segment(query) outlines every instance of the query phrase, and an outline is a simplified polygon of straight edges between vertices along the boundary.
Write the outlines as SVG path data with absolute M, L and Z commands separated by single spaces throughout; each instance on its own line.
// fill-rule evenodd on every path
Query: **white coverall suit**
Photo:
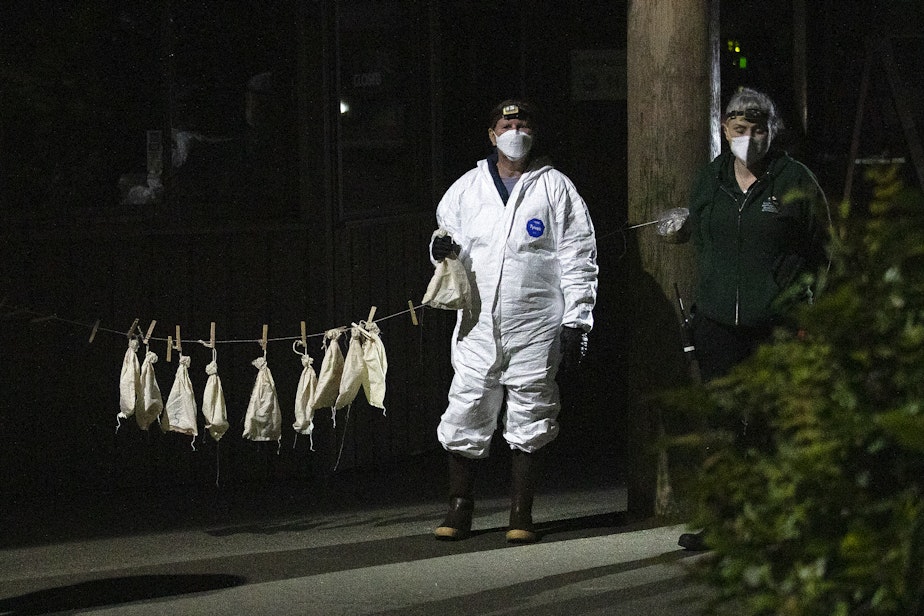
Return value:
M 452 364 L 454 371 L 447 408 L 438 427 L 438 439 L 446 450 L 471 458 L 486 458 L 507 390 L 503 436 L 510 446 L 531 454 L 553 440 L 558 434 L 559 393 L 555 378 L 561 358 L 560 335 L 562 324 L 590 331 L 597 287 L 596 243 L 593 226 L 586 205 L 569 178 L 542 160 L 533 161 L 515 185 L 505 206 L 492 177 L 487 160 L 482 160 L 448 189 L 437 207 L 437 221 L 460 247 L 460 260 L 468 274 L 473 296 L 471 310 L 459 310 L 452 342 Z

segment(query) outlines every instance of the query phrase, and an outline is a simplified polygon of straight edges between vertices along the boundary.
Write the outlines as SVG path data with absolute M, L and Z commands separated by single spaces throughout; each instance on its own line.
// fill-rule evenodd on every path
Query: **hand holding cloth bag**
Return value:
M 464 267 L 459 260 L 456 252 L 451 251 L 441 259 L 436 259 L 435 248 L 430 251 L 434 254 L 434 259 L 438 261 L 434 272 L 422 301 L 426 305 L 434 308 L 450 310 L 464 309 L 470 306 L 471 290 L 469 281 Z M 435 245 L 440 239 L 447 237 L 447 231 L 441 228 L 434 231 L 431 240 L 431 245 Z M 451 247 L 455 248 L 450 238 L 449 242 Z

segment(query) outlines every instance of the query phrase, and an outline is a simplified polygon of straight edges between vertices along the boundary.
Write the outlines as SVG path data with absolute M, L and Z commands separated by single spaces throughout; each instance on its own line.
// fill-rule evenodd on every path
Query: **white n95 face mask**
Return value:
M 735 157 L 742 161 L 746 166 L 752 164 L 760 160 L 766 155 L 769 145 L 769 139 L 755 140 L 746 135 L 731 138 L 730 148 Z
M 509 160 L 514 161 L 522 159 L 529 153 L 532 143 L 532 138 L 529 134 L 516 130 L 509 130 L 496 137 L 496 143 L 498 150 L 504 154 Z

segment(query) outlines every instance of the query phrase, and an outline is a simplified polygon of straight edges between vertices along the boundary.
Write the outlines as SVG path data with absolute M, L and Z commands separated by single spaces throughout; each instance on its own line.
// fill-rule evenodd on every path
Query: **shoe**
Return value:
M 434 535 L 438 540 L 455 541 L 467 538 L 471 533 L 472 522 L 474 503 L 473 499 L 461 497 L 453 497 L 450 501 L 450 508 L 442 524 L 434 530 Z
M 685 533 L 680 536 L 678 540 L 678 545 L 688 551 L 705 551 L 709 549 L 704 538 L 705 531 L 701 531 L 697 533 Z

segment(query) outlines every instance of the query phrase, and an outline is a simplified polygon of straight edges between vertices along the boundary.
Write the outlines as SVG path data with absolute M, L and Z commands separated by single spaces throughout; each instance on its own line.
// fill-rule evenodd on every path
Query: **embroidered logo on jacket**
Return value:
M 779 210 L 776 196 L 772 196 L 763 202 L 761 208 L 762 212 L 772 213 L 777 214 Z
M 544 232 L 545 226 L 541 220 L 535 218 L 529 220 L 526 224 L 526 230 L 529 235 L 534 238 L 537 238 L 542 236 Z

